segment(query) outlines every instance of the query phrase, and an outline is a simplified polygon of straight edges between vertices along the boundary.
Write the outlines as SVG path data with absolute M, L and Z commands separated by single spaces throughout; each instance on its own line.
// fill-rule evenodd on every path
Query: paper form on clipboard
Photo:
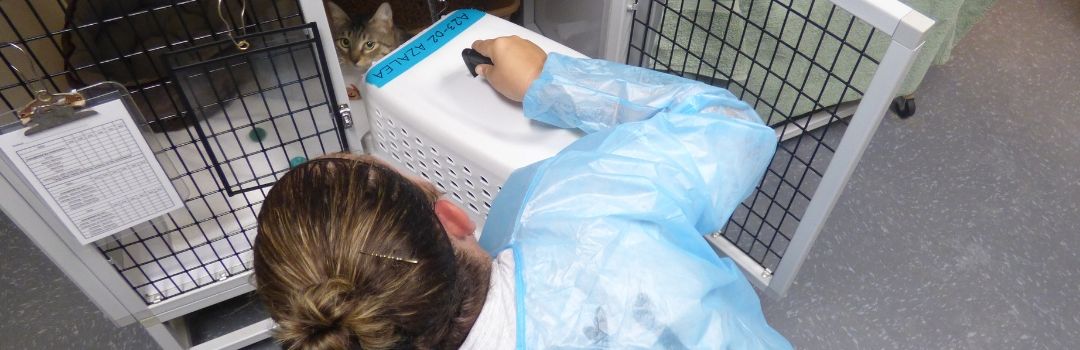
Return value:
M 98 114 L 76 120 L 30 136 L 19 130 L 0 135 L 0 150 L 81 244 L 88 244 L 183 207 L 183 202 L 140 132 L 123 101 L 118 99 L 91 107 Z

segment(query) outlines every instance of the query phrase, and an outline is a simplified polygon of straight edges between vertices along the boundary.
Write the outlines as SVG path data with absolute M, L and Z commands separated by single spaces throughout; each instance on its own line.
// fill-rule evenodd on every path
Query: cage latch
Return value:
M 342 123 L 344 128 L 348 128 L 352 127 L 354 123 L 351 112 L 351 107 L 347 104 L 340 104 L 338 107 L 338 113 L 341 118 Z

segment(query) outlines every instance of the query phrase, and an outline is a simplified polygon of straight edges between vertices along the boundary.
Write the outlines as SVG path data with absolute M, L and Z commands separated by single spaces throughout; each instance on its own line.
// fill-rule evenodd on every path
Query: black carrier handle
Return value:
M 471 48 L 467 48 L 462 51 L 462 57 L 470 73 L 474 78 L 478 75 L 475 69 L 477 65 L 484 64 L 493 65 L 493 61 L 489 58 L 481 54 L 477 51 Z

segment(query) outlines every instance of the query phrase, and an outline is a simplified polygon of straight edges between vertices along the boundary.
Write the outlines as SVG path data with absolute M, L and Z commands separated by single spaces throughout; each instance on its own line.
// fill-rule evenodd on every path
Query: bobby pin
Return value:
M 361 254 L 387 259 L 414 264 L 418 264 L 418 260 L 414 259 L 410 259 L 397 257 L 393 256 L 374 253 L 367 253 L 369 252 L 360 251 Z

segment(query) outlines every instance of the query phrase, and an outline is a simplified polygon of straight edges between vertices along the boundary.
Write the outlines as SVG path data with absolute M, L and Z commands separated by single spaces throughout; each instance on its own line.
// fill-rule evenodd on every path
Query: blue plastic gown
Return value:
M 480 242 L 490 252 L 513 248 L 516 268 L 517 347 L 533 349 L 790 349 L 790 344 L 766 323 L 752 287 L 732 260 L 717 255 L 702 236 L 720 229 L 739 203 L 752 192 L 772 158 L 776 142 L 775 132 L 763 124 L 752 108 L 723 89 L 645 69 L 599 60 L 584 60 L 551 53 L 541 75 L 524 96 L 525 116 L 557 127 L 581 129 L 588 134 L 553 157 L 514 172 L 496 199 Z

